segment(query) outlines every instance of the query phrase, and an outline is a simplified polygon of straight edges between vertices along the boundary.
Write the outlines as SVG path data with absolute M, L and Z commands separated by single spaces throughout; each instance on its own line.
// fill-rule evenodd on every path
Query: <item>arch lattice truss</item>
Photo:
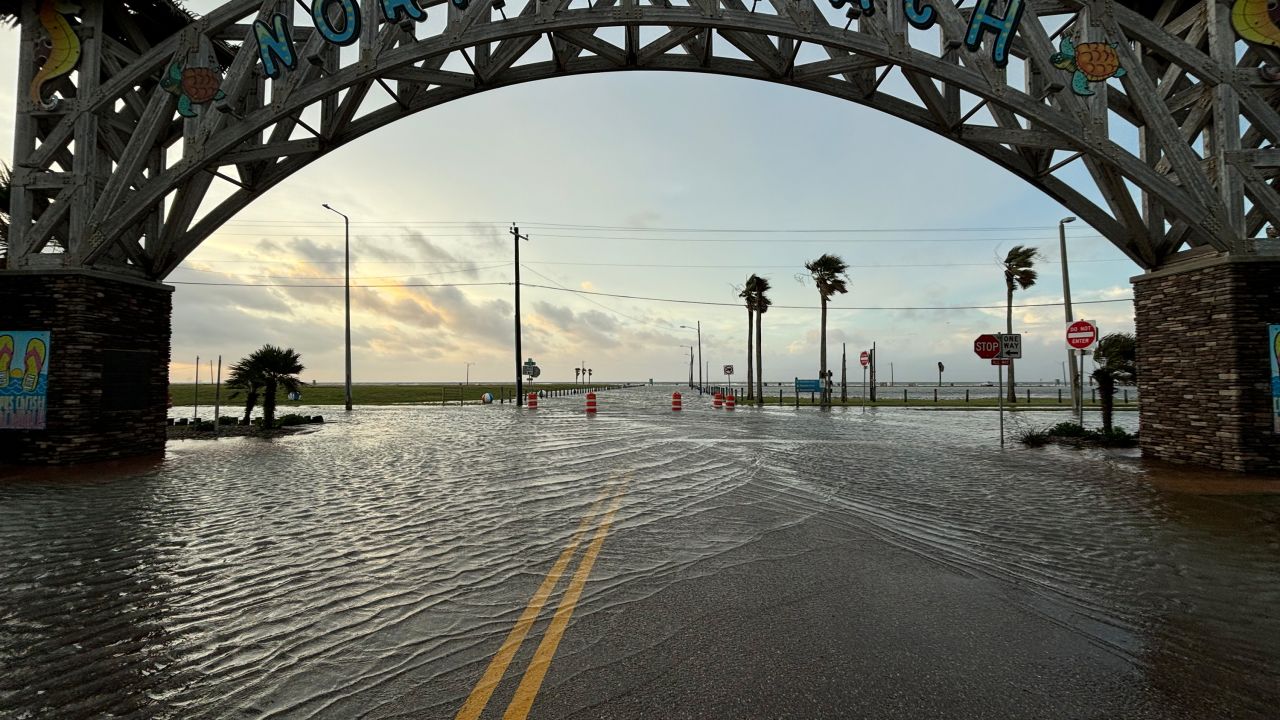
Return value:
M 1280 223 L 1280 120 L 1275 48 L 1241 42 L 1231 21 L 1232 6 L 1210 0 L 1161 0 L 1137 6 L 1099 0 L 976 0 L 975 8 L 937 0 L 835 0 L 840 7 L 799 0 L 575 0 L 529 0 L 523 7 L 479 0 L 400 0 L 395 22 L 387 22 L 382 0 L 360 1 L 359 19 L 342 14 L 355 3 L 327 0 L 318 11 L 327 35 L 304 0 L 234 0 L 205 15 L 164 26 L 135 10 L 149 2 L 80 0 L 81 10 L 63 18 L 79 39 L 78 67 L 55 80 L 37 74 L 52 19 L 45 0 L 26 0 L 23 14 L 9 266 L 18 268 L 85 267 L 161 280 L 223 223 L 267 189 L 334 149 L 411 114 L 478 92 L 543 78 L 620 70 L 708 72 L 801 87 L 877 109 L 954 140 L 997 163 L 1058 200 L 1146 269 L 1158 267 L 1189 247 L 1247 254 L 1265 225 Z M 275 54 L 263 51 L 265 30 L 277 33 Z M 999 22 L 1016 17 L 1014 32 L 1001 35 Z M 339 31 L 353 34 L 345 47 L 332 41 Z M 281 24 L 292 29 L 287 45 L 278 37 Z

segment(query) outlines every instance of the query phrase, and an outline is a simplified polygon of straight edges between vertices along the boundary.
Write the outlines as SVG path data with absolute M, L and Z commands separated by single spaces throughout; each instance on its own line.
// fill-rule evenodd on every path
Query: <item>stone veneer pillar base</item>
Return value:
M 1280 474 L 1280 437 L 1273 431 L 1268 325 L 1280 323 L 1280 257 L 1209 257 L 1134 277 L 1142 450 L 1145 457 L 1174 462 L 1198 464 L 1235 471 Z
M 31 464 L 65 464 L 164 452 L 166 434 L 172 288 L 156 283 L 120 279 L 91 271 L 35 272 L 11 270 L 0 272 L 0 330 L 46 330 L 50 332 L 47 421 L 45 430 L 0 430 L 0 463 Z

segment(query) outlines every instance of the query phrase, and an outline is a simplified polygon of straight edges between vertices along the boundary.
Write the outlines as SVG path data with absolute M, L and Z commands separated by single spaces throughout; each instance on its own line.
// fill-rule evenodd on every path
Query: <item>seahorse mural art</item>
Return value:
M 42 0 L 38 13 L 39 21 L 47 36 L 48 56 L 30 85 L 30 98 L 34 104 L 44 107 L 51 106 L 44 99 L 45 86 L 51 81 L 69 73 L 76 67 L 81 55 L 81 47 L 79 39 L 71 25 L 65 16 L 80 12 L 82 8 L 79 4 L 70 0 Z
M 1231 17 L 1233 26 L 1240 38 L 1255 43 L 1280 47 L 1280 3 L 1276 0 L 1236 0 L 1232 8 Z

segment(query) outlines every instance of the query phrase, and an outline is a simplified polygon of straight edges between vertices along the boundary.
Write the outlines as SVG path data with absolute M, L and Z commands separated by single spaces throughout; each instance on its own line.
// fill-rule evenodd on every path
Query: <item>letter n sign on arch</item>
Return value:
M 974 342 L 974 351 L 977 356 L 983 359 L 992 359 L 998 357 L 1001 351 L 1001 343 L 995 334 L 984 334 L 977 337 Z

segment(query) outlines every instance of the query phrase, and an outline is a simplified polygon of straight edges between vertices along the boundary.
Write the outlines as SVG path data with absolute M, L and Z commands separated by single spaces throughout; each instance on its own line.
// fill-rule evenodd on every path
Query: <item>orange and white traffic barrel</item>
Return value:
M 735 408 L 736 397 L 732 394 L 728 394 L 725 399 L 725 409 L 731 410 Z
M 672 393 L 671 406 L 672 411 L 682 411 L 682 398 L 681 393 L 677 392 Z
M 586 405 L 585 409 L 587 414 L 595 414 L 597 411 L 596 395 L 593 391 L 586 394 Z
M 723 396 L 721 392 L 716 392 L 713 396 L 713 408 L 721 408 L 723 403 Z
M 530 392 L 527 396 L 527 407 L 530 409 L 537 409 L 538 405 L 538 395 L 534 392 Z

